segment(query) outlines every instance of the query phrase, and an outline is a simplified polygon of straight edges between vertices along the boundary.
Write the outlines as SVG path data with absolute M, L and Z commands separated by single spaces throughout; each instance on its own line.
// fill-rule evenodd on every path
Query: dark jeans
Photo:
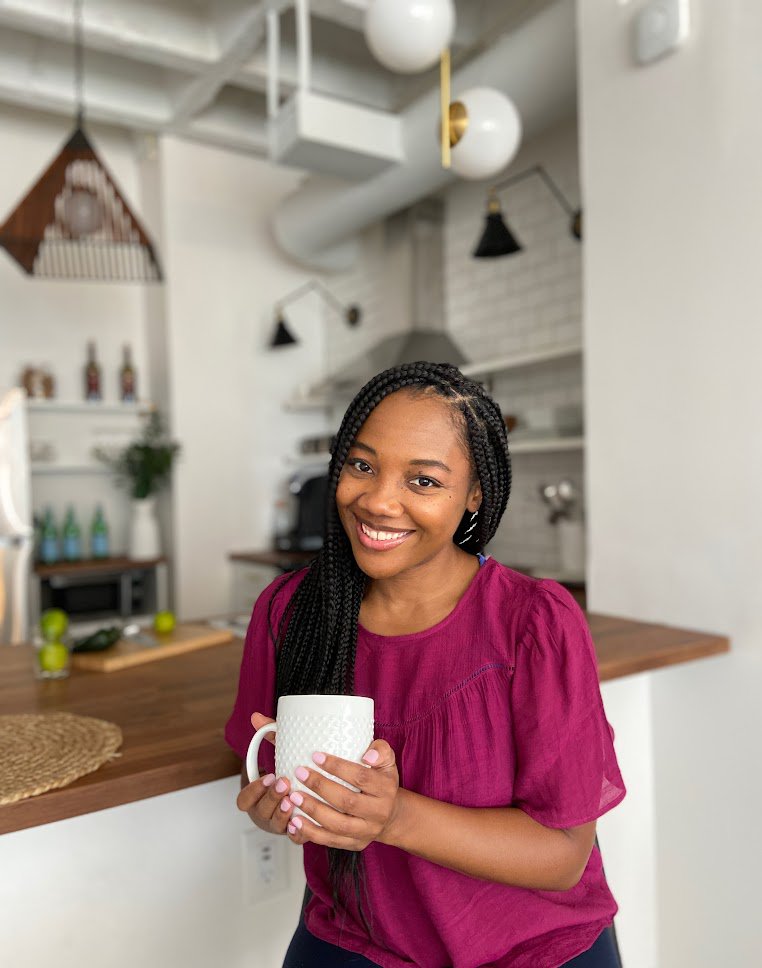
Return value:
M 377 964 L 361 955 L 338 947 L 317 938 L 308 932 L 302 918 L 293 937 L 283 964 L 283 968 L 363 968 L 378 968 Z M 621 968 L 621 963 L 619 958 L 612 928 L 607 928 L 599 936 L 591 948 L 566 963 L 562 968 Z

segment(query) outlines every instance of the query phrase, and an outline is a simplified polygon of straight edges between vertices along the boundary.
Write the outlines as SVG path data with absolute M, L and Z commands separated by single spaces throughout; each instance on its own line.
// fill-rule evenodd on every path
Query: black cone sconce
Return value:
M 275 309 L 275 327 L 269 343 L 270 348 L 280 347 L 297 344 L 299 341 L 289 329 L 283 310 L 286 305 L 297 300 L 308 293 L 314 291 L 319 293 L 323 298 L 344 320 L 348 326 L 353 327 L 359 324 L 362 314 L 360 307 L 354 304 L 344 305 L 321 283 L 316 280 L 310 280 L 286 295 L 277 302 Z
M 572 236 L 581 241 L 582 235 L 582 214 L 580 209 L 574 209 L 542 166 L 535 166 L 493 185 L 488 194 L 486 222 L 483 231 L 472 253 L 474 258 L 492 258 L 514 254 L 522 250 L 522 246 L 520 242 L 505 222 L 498 194 L 500 190 L 535 175 L 541 178 L 569 217 L 569 229 Z

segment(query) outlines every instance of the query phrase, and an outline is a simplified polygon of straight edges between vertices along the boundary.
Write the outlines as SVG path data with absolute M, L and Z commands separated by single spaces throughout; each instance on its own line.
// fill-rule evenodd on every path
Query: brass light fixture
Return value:
M 46 170 L 0 227 L 0 243 L 28 274 L 47 278 L 132 282 L 161 282 L 162 274 L 152 241 L 118 189 L 113 178 L 94 150 L 84 131 L 82 14 L 82 0 L 74 0 L 75 52 L 75 72 L 77 115 L 75 130 Z
M 269 343 L 270 348 L 297 344 L 299 340 L 294 336 L 288 327 L 283 310 L 286 305 L 297 300 L 308 293 L 314 291 L 318 292 L 332 308 L 340 314 L 348 326 L 353 327 L 358 325 L 362 316 L 362 312 L 359 306 L 355 304 L 344 305 L 319 280 L 310 280 L 289 293 L 277 302 L 275 308 L 275 327 Z
M 582 209 L 574 209 L 542 166 L 538 165 L 512 176 L 493 186 L 488 193 L 486 222 L 481 236 L 472 254 L 474 258 L 491 258 L 514 254 L 522 250 L 522 246 L 505 222 L 498 194 L 499 191 L 531 176 L 538 175 L 543 181 L 570 218 L 569 229 L 572 236 L 581 241 L 582 236 Z

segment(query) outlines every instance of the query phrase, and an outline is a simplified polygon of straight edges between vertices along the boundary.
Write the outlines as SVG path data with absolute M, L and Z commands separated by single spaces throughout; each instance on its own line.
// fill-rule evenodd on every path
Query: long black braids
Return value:
M 496 531 L 510 496 L 511 469 L 506 430 L 501 411 L 481 385 L 465 377 L 454 365 L 418 362 L 389 369 L 370 379 L 349 405 L 333 443 L 325 517 L 324 544 L 291 599 L 276 634 L 276 696 L 295 694 L 352 694 L 354 690 L 354 669 L 359 613 L 367 578 L 357 565 L 338 514 L 335 498 L 339 478 L 349 451 L 359 431 L 373 409 L 389 394 L 406 389 L 413 393 L 441 396 L 451 404 L 457 429 L 481 487 L 482 499 L 476 518 L 466 510 L 452 540 L 468 553 L 481 553 Z M 366 930 L 370 933 L 361 898 L 363 869 L 361 853 L 329 848 L 328 859 L 335 911 L 346 907 L 344 888 L 350 883 Z

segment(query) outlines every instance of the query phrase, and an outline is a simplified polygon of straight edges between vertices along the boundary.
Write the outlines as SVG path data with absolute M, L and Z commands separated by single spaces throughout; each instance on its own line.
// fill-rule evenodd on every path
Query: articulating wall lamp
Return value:
M 286 305 L 297 300 L 309 292 L 315 291 L 319 293 L 332 308 L 340 314 L 349 327 L 353 327 L 359 324 L 362 314 L 360 307 L 355 304 L 344 305 L 320 282 L 316 280 L 310 280 L 288 294 L 277 302 L 275 306 L 275 328 L 269 344 L 271 348 L 297 344 L 299 340 L 292 334 L 287 325 L 283 310 Z
M 492 186 L 488 194 L 486 223 L 482 234 L 472 254 L 474 258 L 490 258 L 508 255 L 521 251 L 522 247 L 518 240 L 505 223 L 498 195 L 498 191 L 534 175 L 540 176 L 555 198 L 570 217 L 570 232 L 576 239 L 581 240 L 582 234 L 582 209 L 574 209 L 542 166 L 538 165 L 510 177 Z

